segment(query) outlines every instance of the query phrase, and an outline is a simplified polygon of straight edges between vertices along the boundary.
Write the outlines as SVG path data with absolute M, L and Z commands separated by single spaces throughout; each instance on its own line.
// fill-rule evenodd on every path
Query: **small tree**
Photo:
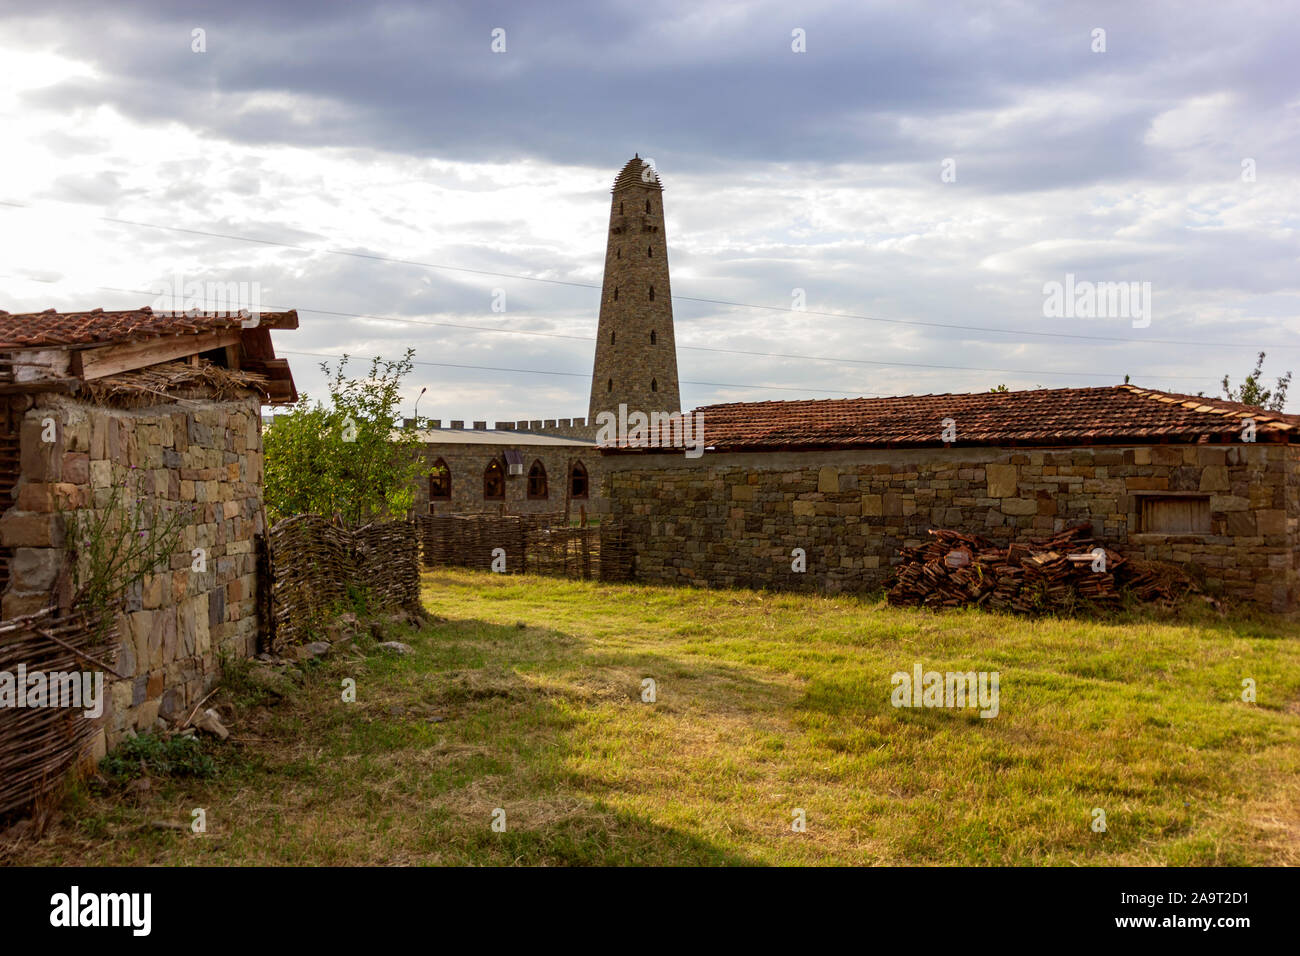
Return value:
M 414 350 L 408 349 L 402 359 L 391 362 L 375 357 L 366 376 L 353 378 L 347 374 L 348 357 L 344 354 L 335 369 L 323 362 L 331 405 L 311 401 L 305 393 L 291 412 L 275 417 L 264 433 L 266 505 L 272 522 L 294 514 L 315 513 L 357 524 L 369 516 L 404 514 L 413 506 L 415 481 L 428 469 L 419 456 L 420 441 L 414 423 L 400 419 L 400 380 L 412 370 Z
M 1261 381 L 1262 367 L 1266 352 L 1260 351 L 1254 369 L 1235 390 L 1230 387 L 1229 376 L 1225 374 L 1222 383 L 1225 398 L 1231 401 L 1265 408 L 1272 411 L 1282 411 L 1285 404 L 1287 392 L 1292 375 L 1290 371 L 1277 379 L 1273 389 L 1264 388 Z

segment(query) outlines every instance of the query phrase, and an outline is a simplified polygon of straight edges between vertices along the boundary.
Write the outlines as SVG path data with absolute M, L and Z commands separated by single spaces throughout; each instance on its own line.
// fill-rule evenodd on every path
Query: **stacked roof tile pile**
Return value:
M 934 540 L 924 546 L 901 548 L 902 564 L 897 568 L 886 598 L 894 605 L 938 607 L 979 606 L 1030 614 L 1072 610 L 1082 602 L 1115 603 L 1126 593 L 1138 601 L 1174 601 L 1196 588 L 1177 568 L 1129 559 L 1101 546 L 1090 536 L 1091 526 L 1085 523 L 1040 541 L 1013 542 L 1004 549 L 977 535 L 948 530 L 930 530 Z

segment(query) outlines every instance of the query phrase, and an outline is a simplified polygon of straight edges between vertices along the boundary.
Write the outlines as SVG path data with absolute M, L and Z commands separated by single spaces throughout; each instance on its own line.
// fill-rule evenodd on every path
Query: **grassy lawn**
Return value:
M 319 864 L 1300 864 L 1300 626 L 1271 618 L 1131 615 L 1117 622 L 1024 619 L 965 611 L 938 614 L 890 608 L 877 600 L 621 586 L 449 571 L 425 575 L 425 604 L 443 620 L 421 631 L 391 634 L 416 650 L 399 658 L 370 647 L 311 666 L 294 692 L 274 703 L 237 679 L 225 696 L 237 742 L 211 746 L 222 771 L 214 779 L 160 778 L 143 792 L 81 783 L 44 840 L 23 846 L 8 863 Z M 983 720 L 972 710 L 893 708 L 890 675 L 920 661 L 927 670 L 1000 672 L 1000 714 Z M 154 820 L 188 824 L 195 806 L 207 810 L 206 835 L 160 828 Z M 1256 681 L 1258 704 L 1240 700 L 1243 677 Z M 357 703 L 340 700 L 345 677 L 356 678 Z M 643 678 L 657 681 L 657 703 L 641 701 Z M 791 830 L 794 808 L 806 811 L 806 833 Z M 1106 832 L 1092 830 L 1093 808 L 1105 810 Z M 505 832 L 491 829 L 495 809 L 505 810 Z

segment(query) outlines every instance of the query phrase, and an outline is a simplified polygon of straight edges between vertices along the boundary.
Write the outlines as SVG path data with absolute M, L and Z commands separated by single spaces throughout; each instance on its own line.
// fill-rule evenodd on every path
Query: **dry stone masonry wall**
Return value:
M 969 530 L 1003 543 L 1023 533 L 1059 530 L 1075 522 L 1091 521 L 1096 538 L 1131 555 L 1195 566 L 1210 588 L 1281 611 L 1297 606 L 1296 544 L 1300 509 L 1300 449 L 1280 444 L 1206 445 L 1202 444 L 1024 450 L 966 448 L 810 453 L 707 453 L 696 463 L 664 454 L 607 456 L 609 511 L 625 528 L 639 580 L 680 584 L 864 591 L 881 586 L 902 546 L 922 544 L 930 527 Z M 1142 528 L 1143 502 L 1149 496 L 1209 503 L 1209 531 L 1193 534 L 1154 533 Z M 806 549 L 807 572 L 792 572 L 792 550 Z
M 60 499 L 85 510 L 104 506 L 111 485 L 134 473 L 141 494 L 152 495 L 163 505 L 196 508 L 168 567 L 149 576 L 126 597 L 115 668 L 126 678 L 114 679 L 97 749 L 115 744 L 129 729 L 150 729 L 160 714 L 186 714 L 216 682 L 220 654 L 249 655 L 256 651 L 257 634 L 255 541 L 264 531 L 260 397 L 222 402 L 200 401 L 127 409 L 85 403 L 61 396 L 43 396 L 23 416 L 21 428 L 22 479 L 16 491 L 16 501 L 0 521 L 0 537 L 13 551 L 11 586 L 2 599 L 4 618 L 33 612 L 57 599 L 66 558 Z M 48 419 L 56 423 L 54 442 L 42 441 Z M 195 571 L 195 549 L 203 549 L 203 571 Z

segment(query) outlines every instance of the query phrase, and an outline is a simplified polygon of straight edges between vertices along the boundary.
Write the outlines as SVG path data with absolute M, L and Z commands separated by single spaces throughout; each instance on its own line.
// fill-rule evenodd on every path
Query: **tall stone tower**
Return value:
M 637 155 L 624 166 L 614 183 L 588 420 L 593 423 L 600 411 L 618 412 L 620 403 L 626 403 L 630 412 L 676 412 L 681 410 L 661 183 L 654 169 Z

